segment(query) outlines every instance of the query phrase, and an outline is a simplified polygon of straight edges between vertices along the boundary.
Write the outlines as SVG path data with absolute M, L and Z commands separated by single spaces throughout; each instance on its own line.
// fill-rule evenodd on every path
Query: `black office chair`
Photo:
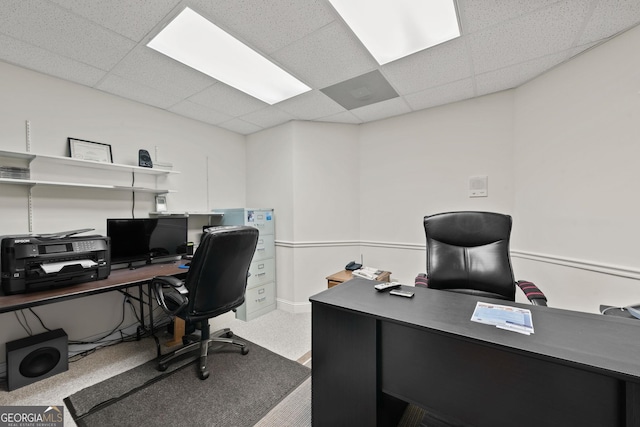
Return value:
M 204 380 L 210 375 L 206 367 L 209 344 L 213 342 L 225 343 L 240 347 L 243 355 L 249 353 L 245 343 L 231 339 L 233 333 L 227 328 L 210 334 L 209 319 L 233 310 L 244 303 L 249 269 L 256 247 L 259 233 L 256 228 L 245 226 L 229 226 L 208 229 L 193 257 L 186 279 L 182 281 L 172 276 L 159 276 L 151 280 L 157 302 L 167 314 L 184 319 L 187 326 L 196 325 L 201 332 L 200 337 L 188 336 L 183 338 L 184 346 L 173 352 L 160 357 L 158 369 L 162 371 L 166 370 L 169 362 L 179 356 L 195 350 L 200 350 L 199 376 Z
M 485 297 L 514 301 L 516 285 L 521 289 L 532 304 L 547 306 L 547 300 L 542 291 L 530 281 L 515 281 L 509 254 L 509 243 L 512 221 L 509 215 L 487 212 L 448 212 L 423 217 L 427 243 L 427 274 L 419 274 L 415 282 L 416 286 L 420 286 L 457 292 Z

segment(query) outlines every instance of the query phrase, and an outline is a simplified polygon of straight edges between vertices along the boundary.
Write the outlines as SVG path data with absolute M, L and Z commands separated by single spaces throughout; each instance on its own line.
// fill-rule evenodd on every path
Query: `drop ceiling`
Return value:
M 457 0 L 461 37 L 381 66 L 374 59 L 326 0 L 0 0 L 0 60 L 246 135 L 293 120 L 360 124 L 480 96 L 518 86 L 590 48 L 640 23 L 640 0 Z M 164 56 L 145 46 L 153 36 L 187 5 L 277 64 L 312 88 L 309 92 L 272 105 L 263 102 Z M 398 95 L 364 106 L 335 101 L 322 90 L 371 74 L 380 75 Z M 356 85 L 347 89 L 356 100 L 376 88 Z

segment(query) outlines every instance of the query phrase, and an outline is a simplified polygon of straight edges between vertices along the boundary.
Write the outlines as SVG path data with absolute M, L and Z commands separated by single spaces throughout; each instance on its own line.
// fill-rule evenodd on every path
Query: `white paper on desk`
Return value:
M 95 266 L 98 264 L 94 261 L 89 259 L 82 260 L 77 260 L 56 262 L 41 264 L 41 268 L 48 274 L 52 273 L 56 273 L 66 266 L 71 265 L 75 265 L 80 264 L 84 268 L 90 268 Z
M 484 302 L 477 302 L 476 307 L 471 318 L 471 321 L 493 325 L 503 329 L 515 331 L 520 333 L 529 334 L 534 333 L 534 329 L 532 321 L 531 310 L 502 305 L 493 304 Z

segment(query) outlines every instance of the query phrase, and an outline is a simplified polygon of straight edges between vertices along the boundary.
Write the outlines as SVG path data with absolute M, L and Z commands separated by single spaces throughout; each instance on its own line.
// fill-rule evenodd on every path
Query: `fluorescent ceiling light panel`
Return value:
M 185 9 L 149 42 L 147 46 L 182 63 L 263 101 L 269 104 L 274 104 L 312 89 L 209 21 L 189 8 Z
M 356 35 L 378 62 L 382 65 L 460 36 L 460 32 L 454 0 L 329 0 L 333 6 Z

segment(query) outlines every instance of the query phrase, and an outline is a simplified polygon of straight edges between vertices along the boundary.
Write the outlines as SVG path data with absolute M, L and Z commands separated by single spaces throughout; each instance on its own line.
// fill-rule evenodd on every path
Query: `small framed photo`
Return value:
M 157 197 L 156 195 L 156 212 L 166 212 L 167 210 L 167 203 L 166 196 L 162 195 L 158 195 Z
M 68 138 L 69 149 L 70 157 L 73 158 L 92 161 L 109 163 L 113 163 L 111 145 L 107 144 L 83 140 L 72 138 Z

